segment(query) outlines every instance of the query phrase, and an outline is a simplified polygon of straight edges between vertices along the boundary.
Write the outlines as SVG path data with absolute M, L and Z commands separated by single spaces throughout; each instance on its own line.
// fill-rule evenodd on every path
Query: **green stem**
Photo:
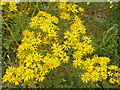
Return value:
M 32 18 L 34 14 L 36 9 L 38 6 L 38 2 L 36 2 L 36 4 L 34 8 L 34 10 L 32 14 Z
M 18 47 L 18 45 L 19 45 L 12 32 L 8 25 L 4 22 L 8 29 L 11 35 L 15 41 Z

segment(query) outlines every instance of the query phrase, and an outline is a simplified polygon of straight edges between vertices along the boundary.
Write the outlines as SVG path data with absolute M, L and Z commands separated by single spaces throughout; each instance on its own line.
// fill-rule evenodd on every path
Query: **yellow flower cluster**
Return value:
M 89 37 L 85 35 L 86 33 L 86 29 L 84 25 L 83 26 L 83 21 L 75 14 L 71 17 L 70 18 L 70 13 L 67 13 L 67 11 L 70 11 L 74 13 L 79 12 L 84 12 L 84 9 L 75 4 L 71 3 L 59 3 L 59 9 L 63 10 L 60 14 L 60 19 L 66 19 L 71 21 L 71 25 L 66 27 L 70 27 L 63 33 L 63 37 L 58 37 L 59 35 L 60 29 L 57 25 L 59 21 L 57 17 L 43 11 L 39 11 L 36 16 L 35 16 L 31 18 L 31 22 L 29 24 L 30 30 L 24 30 L 22 34 L 23 34 L 22 42 L 19 46 L 17 50 L 18 50 L 17 56 L 20 60 L 19 65 L 16 66 L 18 67 L 10 67 L 6 70 L 6 74 L 3 77 L 3 82 L 15 83 L 13 84 L 18 85 L 22 83 L 29 85 L 30 81 L 34 83 L 41 82 L 45 79 L 46 75 L 50 72 L 50 70 L 54 69 L 58 67 L 63 63 L 67 63 L 71 57 L 75 58 L 74 59 L 73 63 L 74 67 L 75 67 L 79 66 L 82 70 L 86 71 L 81 77 L 82 81 L 86 83 L 91 81 L 94 82 L 105 80 L 110 76 L 110 83 L 119 83 L 118 76 L 120 75 L 116 72 L 118 71 L 118 67 L 113 65 L 109 66 L 106 65 L 110 62 L 110 59 L 106 57 L 95 57 L 91 59 L 89 58 L 85 59 L 87 60 L 82 60 L 84 55 L 85 56 L 92 53 L 93 53 L 94 49 L 92 45 L 92 41 Z M 65 21 L 68 22 L 70 21 Z
M 71 30 L 66 30 L 65 34 L 64 32 L 64 38 L 62 39 L 58 38 L 58 31 L 60 30 L 58 26 L 54 25 L 58 23 L 58 18 L 54 16 L 50 16 L 52 15 L 43 11 L 39 11 L 36 16 L 35 16 L 31 18 L 31 22 L 29 23 L 29 27 L 34 30 L 35 30 L 35 32 L 28 30 L 24 30 L 22 34 L 23 34 L 22 42 L 19 46 L 17 50 L 18 50 L 17 56 L 20 60 L 19 65 L 16 67 L 8 67 L 8 70 L 7 68 L 6 73 L 3 78 L 3 82 L 15 83 L 15 85 L 19 85 L 22 82 L 28 85 L 29 81 L 38 82 L 42 81 L 45 79 L 45 75 L 47 75 L 50 71 L 50 70 L 55 68 L 59 66 L 63 63 L 65 63 L 69 61 L 70 56 L 68 56 L 68 54 L 67 50 L 70 49 L 75 49 L 73 56 L 75 59 L 79 59 L 83 57 L 83 55 L 85 55 L 93 52 L 93 48 L 91 44 L 91 39 L 86 36 L 85 37 L 86 29 L 84 25 L 83 26 L 83 22 L 76 14 L 74 18 L 69 18 L 73 22 L 70 27 Z
M 109 4 L 110 4 L 110 8 L 113 8 L 113 2 L 110 0 L 108 0 Z
M 59 28 L 52 23 L 56 23 L 57 25 L 58 21 L 58 18 L 54 16 L 51 16 L 51 14 L 49 14 L 43 11 L 39 11 L 37 15 L 35 17 L 31 18 L 31 23 L 29 24 L 30 26 L 30 28 L 38 29 L 36 28 L 41 29 L 45 32 L 49 32 L 51 30 L 59 30 Z
M 61 19 L 65 19 L 70 20 L 70 14 L 66 13 L 67 12 L 62 12 L 61 14 L 60 12 L 60 17 Z
M 17 56 L 20 60 L 19 66 L 17 67 L 8 67 L 8 70 L 7 68 L 6 73 L 3 78 L 3 82 L 9 81 L 7 82 L 11 83 L 15 83 L 15 85 L 19 85 L 19 83 L 23 81 L 25 83 L 29 82 L 30 80 L 34 81 L 32 80 L 39 81 L 43 81 L 45 77 L 45 76 L 49 71 L 50 70 L 57 67 L 61 65 L 60 59 L 61 59 L 63 58 L 59 58 L 55 55 L 60 53 L 57 53 L 56 47 L 51 47 L 54 48 L 55 48 L 55 53 L 51 54 L 49 53 L 43 54 L 39 52 L 39 49 L 44 47 L 41 46 L 45 43 L 43 42 L 42 41 L 42 37 L 40 33 L 35 34 L 34 32 L 30 32 L 29 30 L 25 30 L 23 31 L 23 35 L 22 44 L 18 47 L 18 51 Z M 66 53 L 62 53 L 64 54 Z M 63 55 L 65 56 L 67 55 Z
M 16 4 L 18 3 L 14 2 L 0 2 L 0 5 L 7 5 L 5 4 L 9 3 L 9 6 L 8 7 L 10 11 L 17 11 L 17 5 Z
M 0 5 L 6 5 L 8 3 L 6 2 L 0 2 Z
M 13 2 L 9 2 L 9 7 L 10 11 L 17 11 L 17 5 L 16 4 L 18 3 Z
M 71 16 L 70 13 L 71 15 L 71 11 L 73 13 L 77 13 L 81 12 L 82 15 L 84 11 L 85 10 L 81 7 L 78 7 L 78 5 L 73 3 L 65 2 L 61 2 L 61 4 L 60 2 L 58 7 L 62 12 L 60 14 L 60 18 L 63 19 L 65 19 L 70 20 Z
M 73 61 L 73 63 L 74 67 L 78 67 L 76 66 L 81 67 L 79 68 L 85 71 L 85 73 L 81 75 L 81 80 L 85 83 L 92 82 L 96 82 L 105 80 L 109 79 L 109 81 L 111 84 L 115 84 L 115 83 L 120 85 L 120 80 L 119 82 L 120 76 L 119 78 L 120 74 L 118 72 L 119 68 L 117 66 L 113 65 L 108 65 L 108 64 L 110 61 L 110 59 L 106 57 L 93 57 L 92 59 L 88 58 L 85 59 L 87 60 L 77 60 Z
M 86 32 L 86 29 L 84 25 L 83 24 L 82 20 L 77 16 L 75 16 L 74 20 L 73 18 L 73 23 L 70 27 L 71 30 L 68 31 L 64 33 L 65 36 L 64 37 L 68 43 L 71 48 L 76 50 L 74 51 L 76 52 L 72 52 L 74 53 L 73 56 L 75 59 L 81 59 L 84 55 L 93 53 L 94 49 L 91 43 L 91 39 L 83 34 L 87 33 Z
M 91 4 L 89 3 L 91 2 L 87 2 L 87 5 Z
M 84 12 L 84 9 L 83 8 L 78 6 L 77 4 L 68 2 L 60 2 L 59 5 L 59 9 L 61 9 L 63 11 L 70 11 L 74 13 L 76 13 L 80 11 L 80 12 Z

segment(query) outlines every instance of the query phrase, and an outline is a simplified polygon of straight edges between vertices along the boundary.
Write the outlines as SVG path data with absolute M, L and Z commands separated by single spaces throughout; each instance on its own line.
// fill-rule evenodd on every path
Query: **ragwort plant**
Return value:
M 21 31 L 27 26 L 30 19 L 32 15 L 31 15 L 32 13 L 30 12 L 33 12 L 33 9 L 29 7 L 31 7 L 33 3 L 20 3 L 11 2 L 15 4 L 12 7 L 10 3 L 12 3 L 10 2 L 1 2 L 2 6 L 1 5 L 2 9 L 2 15 L 3 19 L 2 28 L 3 36 L 2 34 L 3 38 L 2 40 L 3 42 L 3 49 L 2 47 L 3 53 L 2 52 L 3 58 L 3 64 L 6 68 L 7 64 L 10 65 L 12 65 L 12 62 L 16 62 L 17 60 L 16 55 L 15 57 L 15 53 L 17 52 L 17 47 L 21 42 L 22 35 L 20 34 L 22 34 Z M 13 8 L 12 12 L 11 9 L 11 8 Z M 35 8 L 35 6 L 32 7 Z M 15 8 L 17 9 L 14 9 Z
M 15 85 L 20 85 L 18 84 L 24 82 L 24 83 L 29 85 L 30 80 L 32 83 L 34 80 L 35 84 L 37 81 L 39 82 L 44 80 L 45 76 L 50 70 L 55 68 L 61 65 L 61 63 L 63 63 L 68 62 L 69 58 L 69 57 L 67 54 L 67 50 L 72 48 L 75 49 L 73 57 L 76 59 L 81 58 L 88 53 L 88 54 L 93 52 L 93 48 L 91 44 L 90 45 L 91 41 L 87 36 L 82 35 L 83 34 L 85 34 L 85 27 L 82 23 L 82 21 L 76 14 L 75 17 L 70 17 L 70 15 L 65 12 L 66 11 L 60 13 L 60 17 L 61 19 L 65 19 L 73 21 L 73 23 L 70 28 L 71 28 L 70 32 L 68 29 L 64 34 L 64 41 L 60 42 L 59 43 L 59 39 L 57 33 L 60 29 L 54 24 L 57 24 L 58 22 L 58 18 L 47 13 L 43 11 L 39 11 L 37 15 L 35 17 L 31 18 L 31 22 L 29 23 L 29 27 L 36 30 L 36 29 L 40 31 L 38 33 L 32 32 L 29 30 L 24 30 L 23 32 L 23 36 L 22 43 L 20 46 L 19 44 L 17 56 L 20 60 L 20 65 L 17 67 L 9 67 L 6 71 L 6 75 L 2 78 L 4 79 L 3 82 L 9 81 L 7 82 L 11 83 L 15 83 Z M 73 27 L 77 27 L 77 23 L 78 24 L 82 27 L 78 27 L 78 29 L 74 29 Z M 80 41 L 80 36 L 81 34 L 82 39 L 84 41 Z M 73 12 L 78 12 L 76 8 L 75 11 L 73 9 Z M 84 8 L 79 11 L 83 12 Z M 79 47 L 80 44 L 83 44 L 83 46 Z M 60 3 L 60 5 L 65 5 L 62 3 Z M 71 7 L 69 11 L 72 10 Z M 74 4 L 75 6 L 76 7 L 76 4 Z M 71 5 L 67 4 L 69 5 L 68 7 Z M 85 41 L 88 40 L 90 41 Z M 79 48 L 78 50 L 76 49 Z M 76 44 L 77 42 L 77 46 Z
M 101 82 L 108 79 L 111 84 L 119 84 L 119 78 L 118 67 L 114 65 L 107 65 L 110 61 L 110 59 L 106 57 L 100 57 L 94 56 L 91 60 L 90 58 L 86 58 L 87 56 L 93 53 L 94 49 L 92 45 L 92 41 L 89 37 L 85 35 L 86 33 L 86 29 L 81 18 L 77 15 L 78 13 L 82 15 L 83 15 L 84 11 L 84 9 L 76 4 L 70 3 L 59 3 L 59 7 L 60 15 L 59 17 L 53 16 L 51 14 L 47 13 L 44 11 L 39 11 L 36 16 L 32 17 L 28 27 L 30 28 L 25 30 L 21 33 L 23 34 L 22 42 L 19 46 L 17 50 L 18 51 L 17 56 L 20 60 L 18 65 L 16 67 L 10 66 L 6 69 L 6 73 L 3 77 L 3 82 L 5 82 L 12 83 L 16 85 L 20 85 L 24 87 L 25 87 L 26 84 L 28 87 L 36 87 L 36 84 L 42 82 L 46 78 L 48 73 L 52 70 L 55 69 L 60 66 L 64 63 L 69 63 L 71 56 L 74 60 L 73 61 L 73 66 L 76 67 L 81 67 L 79 68 L 85 72 L 80 76 L 80 77 L 84 84 L 85 83 L 96 83 L 100 81 Z M 61 20 L 65 20 L 66 22 L 70 24 L 70 26 L 64 33 L 59 33 L 63 30 L 57 26 Z M 64 34 L 60 36 L 59 38 L 60 34 Z

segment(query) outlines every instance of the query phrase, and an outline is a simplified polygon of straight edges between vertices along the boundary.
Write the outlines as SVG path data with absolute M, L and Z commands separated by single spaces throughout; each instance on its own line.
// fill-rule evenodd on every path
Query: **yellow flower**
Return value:
M 83 21 L 82 22 L 81 18 L 76 15 L 75 15 L 74 19 L 73 19 L 75 23 L 78 23 L 78 21 L 81 25 Z
M 89 37 L 85 36 L 83 36 L 83 38 L 84 42 L 89 43 L 93 42 L 92 41 Z
M 116 82 L 118 83 L 119 86 L 120 84 L 120 78 L 119 76 Z
M 3 82 L 9 81 L 11 83 L 13 80 L 14 75 L 13 77 L 13 75 L 9 73 L 10 74 L 5 74 L 2 79 L 3 79 L 2 83 Z
M 28 55 L 24 61 L 25 64 L 26 62 L 26 66 L 30 66 L 32 64 L 33 60 L 34 59 L 30 56 L 32 55 Z
M 63 45 L 62 46 L 64 50 L 68 50 L 70 47 L 70 42 L 69 41 L 65 41 Z
M 40 69 L 40 70 L 42 74 L 46 74 L 49 73 L 48 67 L 44 66 L 43 65 Z
M 89 3 L 91 2 L 87 2 L 87 5 L 91 4 Z
M 60 12 L 60 17 L 61 19 L 65 19 L 69 20 L 70 19 L 70 15 L 68 13 L 64 12 L 62 12 L 61 14 Z
M 61 61 L 62 60 L 64 62 L 68 62 L 69 58 L 70 57 L 66 55 L 66 52 L 61 53 L 59 56 Z
M 59 45 L 59 47 L 53 50 L 53 51 L 55 55 L 59 55 L 64 52 L 62 50 L 63 48 L 62 49 Z
M 42 82 L 45 78 L 44 74 L 38 74 L 34 77 L 36 77 L 36 81 L 39 80 L 37 81 Z
M 53 43 L 51 48 L 54 49 L 59 48 L 57 47 L 62 47 L 58 44 L 60 43 Z
M 85 44 L 83 46 L 86 51 L 86 53 L 92 54 L 94 50 L 95 49 L 91 46 L 93 45 L 89 45 Z
M 76 67 L 81 65 L 82 61 L 83 60 L 74 60 L 73 62 L 73 66 Z
M 19 85 L 19 81 L 22 80 L 18 77 L 14 77 L 13 80 L 13 82 L 16 84 L 14 85 Z
M 25 68 L 23 75 L 22 73 L 22 78 L 24 81 L 25 82 L 30 80 L 31 78 L 32 80 L 34 76 L 35 78 L 34 70 L 32 70 L 28 68 L 26 70 Z M 30 66 L 29 65 L 29 67 L 30 67 Z
M 119 77 L 120 75 L 120 73 L 115 73 L 114 75 L 115 77 Z
M 97 82 L 99 79 L 99 73 L 95 71 L 93 71 L 90 75 L 90 77 L 93 82 Z
M 78 39 L 76 35 L 74 35 L 74 31 L 73 33 L 72 31 L 68 39 L 68 40 L 72 42 L 78 41 Z
M 60 66 L 61 63 L 59 59 L 57 58 L 59 57 L 52 57 L 54 58 L 50 58 L 50 59 L 46 64 L 47 67 L 48 65 L 48 69 L 53 69 L 59 66 Z
M 41 53 L 35 52 L 36 53 L 32 53 L 32 56 L 35 62 L 39 62 L 43 60 L 42 59 L 43 55 Z
M 118 71 L 119 68 L 115 65 L 110 65 L 112 66 L 108 66 L 108 69 Z
M 82 64 L 83 64 L 85 69 L 89 72 L 93 70 L 93 64 L 95 63 L 91 62 L 90 58 L 86 58 L 86 61 L 83 61 Z
M 72 12 L 77 13 L 78 11 L 76 8 L 79 6 L 75 4 L 74 4 L 70 6 L 72 7 L 70 8 Z
M 51 17 L 51 14 L 47 13 L 44 11 L 39 11 L 37 14 L 38 17 L 45 16 L 47 18 Z
M 82 12 L 84 12 L 84 9 L 81 7 L 79 7 L 79 11 Z
M 62 2 L 59 3 L 59 8 L 62 9 L 64 9 L 66 7 L 66 3 Z
M 108 76 L 106 72 L 101 72 L 100 74 L 101 76 L 100 77 L 105 80 L 105 78 L 106 80 Z
M 113 72 L 109 71 L 108 74 L 110 76 L 114 75 L 113 74 Z
M 24 30 L 22 33 L 24 37 L 29 37 L 27 38 L 34 37 L 35 36 L 33 31 L 31 32 L 28 30 Z
M 83 54 L 81 51 L 76 51 L 73 55 L 74 58 L 77 59 L 78 59 L 82 58 Z
M 102 67 L 98 66 L 99 67 L 95 67 L 95 70 L 100 73 L 102 72 L 106 72 L 107 70 L 107 68 L 106 67 Z
M 90 73 L 89 73 L 85 72 L 87 73 L 82 74 L 81 79 L 83 82 L 88 83 L 90 80 Z
M 112 84 L 116 83 L 115 82 L 115 79 L 114 78 L 110 78 L 109 82 Z
M 112 1 L 110 1 L 110 4 L 112 4 Z
M 114 7 L 113 6 L 113 5 L 114 4 L 110 5 L 110 8 Z
M 107 63 L 108 62 L 102 61 L 101 60 L 100 64 L 102 67 L 106 67 Z
M 47 63 L 49 62 L 50 58 L 47 54 L 43 59 L 42 62 Z
M 95 63 L 99 63 L 99 57 L 95 55 L 96 56 L 92 56 L 94 57 L 90 60 Z
M 67 31 L 63 34 L 65 35 L 64 38 L 68 38 L 70 36 L 71 32 L 69 31 Z
M 31 68 L 34 68 L 34 73 L 38 73 L 39 69 L 43 66 L 42 65 L 38 63 L 35 63 L 31 65 Z
M 0 2 L 0 5 L 6 5 L 8 3 L 6 2 Z
M 57 24 L 59 20 L 58 19 L 57 17 L 53 16 L 48 19 L 51 21 L 52 21 Z
M 15 68 L 13 67 L 8 67 L 8 69 L 6 69 L 6 74 L 13 74 L 15 70 Z
M 16 4 L 18 3 L 13 2 L 9 2 L 10 6 L 9 7 L 10 11 L 17 11 L 17 7 Z
M 71 46 L 75 49 L 77 49 L 81 51 L 83 50 L 82 43 L 83 42 L 78 42 L 74 45 L 76 46 Z M 83 51 L 83 53 L 84 53 L 84 52 Z
M 56 32 L 53 30 L 49 31 L 48 32 L 48 36 L 51 37 L 57 37 L 57 32 Z
M 45 36 L 41 39 L 44 39 L 42 40 L 44 44 L 49 44 L 51 39 L 51 36 L 50 38 L 47 34 L 47 36 Z

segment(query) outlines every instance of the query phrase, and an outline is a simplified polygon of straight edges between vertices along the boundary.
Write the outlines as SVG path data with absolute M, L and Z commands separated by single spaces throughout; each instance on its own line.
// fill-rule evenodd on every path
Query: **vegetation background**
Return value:
M 112 60 L 111 63 L 115 65 L 119 65 L 120 55 L 120 38 L 119 40 L 120 34 L 120 3 L 118 2 L 114 2 L 112 8 L 110 8 L 110 3 L 106 2 L 97 3 L 91 2 L 88 4 L 85 2 L 78 3 L 75 3 L 85 9 L 84 17 L 82 17 L 82 19 L 85 23 L 83 24 L 86 26 L 87 30 L 87 36 L 91 37 L 93 41 L 93 44 L 95 48 L 95 51 L 96 55 L 100 56 L 104 56 L 108 57 Z M 31 18 L 36 15 L 37 12 L 41 10 L 45 11 L 52 14 L 53 15 L 58 16 L 58 14 L 56 11 L 56 3 L 58 2 L 51 3 L 53 2 L 21 2 L 19 3 L 18 4 L 18 11 L 14 12 L 9 11 L 7 6 L 2 6 L 2 16 L 3 20 L 2 27 L 2 75 L 6 74 L 5 73 L 5 70 L 8 66 L 17 65 L 19 60 L 16 56 L 17 48 L 20 43 L 21 45 L 22 34 L 21 34 L 23 29 L 26 29 L 26 27 L 30 21 Z M 67 63 L 69 64 L 64 64 L 60 67 L 56 69 L 51 71 L 42 83 L 38 83 L 37 87 L 40 88 L 89 88 L 87 87 L 96 88 L 101 88 L 96 85 L 92 84 L 90 85 L 82 83 L 80 79 L 79 78 L 79 73 L 81 72 L 78 68 L 74 68 L 71 63 Z M 118 88 L 118 86 L 116 85 L 111 85 L 105 82 L 104 82 L 102 86 L 104 88 Z M 4 89 L 5 88 L 21 88 L 23 87 L 12 85 L 14 84 L 3 84 Z M 60 26 L 64 28 L 62 24 Z

